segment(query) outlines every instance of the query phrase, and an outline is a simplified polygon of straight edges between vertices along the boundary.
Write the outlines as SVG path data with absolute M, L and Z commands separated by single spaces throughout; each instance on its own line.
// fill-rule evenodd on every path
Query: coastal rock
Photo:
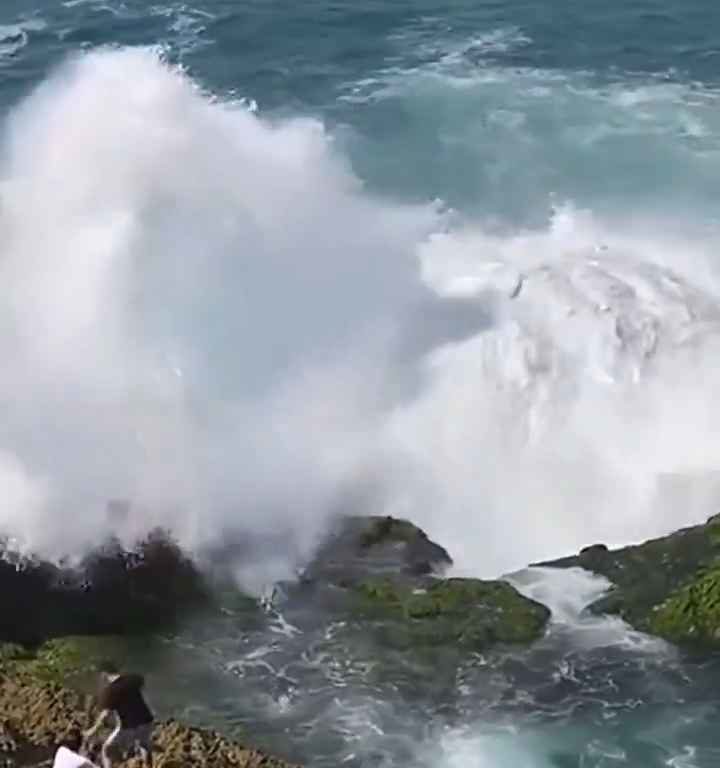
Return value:
M 111 542 L 91 553 L 77 567 L 54 565 L 34 558 L 20 557 L 5 548 L 0 554 L 0 640 L 32 645 L 54 636 L 144 632 L 173 623 L 183 612 L 207 602 L 209 595 L 203 577 L 166 532 L 155 531 L 130 551 L 125 550 L 116 542 Z
M 350 621 L 360 621 L 381 645 L 397 649 L 418 650 L 445 646 L 461 653 L 484 651 L 498 643 L 530 643 L 542 635 L 550 614 L 547 608 L 524 597 L 507 582 L 442 577 L 453 560 L 444 548 L 430 540 L 422 530 L 409 521 L 390 517 L 348 517 L 339 521 L 304 574 L 299 588 L 289 594 L 297 599 L 309 593 L 316 604 L 321 603 Z
M 426 579 L 412 585 L 387 579 L 378 579 L 362 582 L 357 589 L 357 612 L 369 619 L 385 619 L 382 634 L 390 646 L 406 648 L 448 645 L 465 652 L 483 652 L 495 644 L 529 643 L 541 637 L 551 612 L 544 606 L 523 596 L 507 582 L 452 578 L 447 579 Z
M 618 615 L 636 628 L 678 643 L 720 646 L 720 517 L 714 515 L 704 524 L 688 527 L 642 544 L 611 550 L 601 544 L 582 550 L 578 555 L 540 564 L 547 567 L 581 567 L 605 577 L 614 585 L 608 594 L 588 607 L 593 613 Z
M 92 699 L 97 662 L 109 657 L 122 665 L 132 662 L 132 642 L 142 642 L 145 662 L 154 632 L 189 606 L 207 601 L 206 582 L 167 537 L 161 536 L 144 544 L 140 554 L 129 554 L 114 546 L 95 553 L 80 571 L 67 571 L 41 563 L 24 563 L 20 570 L 0 572 L 0 590 L 4 579 L 15 579 L 32 611 L 16 612 L 15 617 L 29 615 L 13 632 L 6 624 L 0 646 L 0 724 L 17 768 L 40 764 L 71 731 L 86 727 L 93 715 Z M 387 517 L 352 517 L 339 520 L 297 582 L 287 586 L 285 610 L 308 616 L 308 621 L 331 621 L 376 641 L 393 653 L 380 656 L 380 665 L 396 653 L 436 666 L 439 657 L 485 651 L 499 645 L 531 642 L 542 635 L 549 617 L 549 609 L 520 595 L 508 582 L 444 577 L 452 561 L 449 554 L 411 522 Z M 169 721 L 157 726 L 158 767 L 221 766 L 285 768 L 286 763 L 209 731 Z M 40 622 L 31 615 L 37 611 L 48 612 Z M 303 614 L 302 602 L 310 604 L 311 610 Z M 73 636 L 59 636 L 68 627 Z M 371 657 L 379 647 L 370 645 Z M 211 611 L 222 607 L 211 602 Z M 19 611 L 19 597 L 13 607 Z
M 444 548 L 430 540 L 422 530 L 409 521 L 390 517 L 371 516 L 367 517 L 349 516 L 338 520 L 303 573 L 303 581 L 320 581 L 341 586 L 350 586 L 367 578 L 389 574 L 410 577 L 442 572 L 452 564 L 452 559 Z
M 665 600 L 654 608 L 647 625 L 650 631 L 676 642 L 720 646 L 720 564 L 706 569 L 701 569 L 693 580 L 673 593 Z

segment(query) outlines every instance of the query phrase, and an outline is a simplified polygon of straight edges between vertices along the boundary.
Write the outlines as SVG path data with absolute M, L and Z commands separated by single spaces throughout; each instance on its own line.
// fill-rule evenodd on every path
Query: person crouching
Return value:
M 144 677 L 136 674 L 121 674 L 114 664 L 107 662 L 100 666 L 101 689 L 98 698 L 98 705 L 101 711 L 95 724 L 84 735 L 89 742 L 105 723 L 112 713 L 115 717 L 115 728 L 103 744 L 101 752 L 103 768 L 112 768 L 113 762 L 110 754 L 116 750 L 122 753 L 138 749 L 147 768 L 151 768 L 153 761 L 152 736 L 154 717 L 143 695 Z

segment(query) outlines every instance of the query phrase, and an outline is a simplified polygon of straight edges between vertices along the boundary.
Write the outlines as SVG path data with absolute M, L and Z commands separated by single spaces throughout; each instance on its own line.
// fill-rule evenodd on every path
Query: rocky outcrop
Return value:
M 337 521 L 296 583 L 284 585 L 288 601 L 383 623 L 391 628 L 386 634 L 408 646 L 452 642 L 460 648 L 478 650 L 498 642 L 528 642 L 540 635 L 549 615 L 545 608 L 523 597 L 507 583 L 440 578 L 452 562 L 450 554 L 410 521 L 387 517 L 346 517 Z M 52 638 L 71 636 L 101 636 L 147 634 L 173 624 L 184 611 L 211 603 L 210 587 L 193 564 L 165 532 L 156 531 L 129 553 L 113 542 L 91 553 L 77 569 L 63 568 L 34 560 L 0 559 L 0 640 L 35 647 Z M 67 640 L 59 647 L 45 646 L 39 663 L 46 672 L 53 668 L 48 659 L 64 660 L 68 651 Z M 109 639 L 99 644 L 108 649 Z
M 88 557 L 80 569 L 70 570 L 32 561 L 4 562 L 0 568 L 0 615 L 13 617 L 0 626 L 0 662 L 0 744 L 13 754 L 16 766 L 38 765 L 70 731 L 87 726 L 93 707 L 83 694 L 93 688 L 97 663 L 109 657 L 122 665 L 136 632 L 143 637 L 175 620 L 186 608 L 209 604 L 208 584 L 165 534 L 156 533 L 130 554 L 113 544 Z M 445 578 L 445 571 L 452 563 L 451 555 L 411 522 L 388 517 L 349 517 L 338 521 L 296 583 L 283 585 L 288 609 L 311 602 L 311 617 L 348 619 L 337 624 L 355 625 L 393 649 L 433 656 L 438 648 L 460 654 L 484 651 L 496 645 L 531 642 L 542 635 L 550 613 L 545 607 L 520 595 L 508 582 Z M 156 729 L 160 768 L 195 766 L 261 766 L 283 768 L 286 764 L 250 748 L 230 742 L 213 732 L 167 722 Z M 255 607 L 253 617 L 265 616 Z
M 209 594 L 202 576 L 193 564 L 165 532 L 156 530 L 129 552 L 112 541 L 88 555 L 77 567 L 63 567 L 31 558 L 22 558 L 7 550 L 0 551 L 0 640 L 33 645 L 51 637 L 67 635 L 146 632 L 173 623 L 183 612 L 207 602 Z
M 610 551 L 605 545 L 595 545 L 582 550 L 578 555 L 541 564 L 552 567 L 580 567 L 606 577 L 614 585 L 607 595 L 591 605 L 590 610 L 596 613 L 616 614 L 638 629 L 683 644 L 720 645 L 720 517 L 712 517 L 704 524 L 682 529 L 672 534 L 637 545 Z
M 541 636 L 550 615 L 547 608 L 523 596 L 507 582 L 470 579 L 441 578 L 453 561 L 445 549 L 431 541 L 423 531 L 409 521 L 386 517 L 351 517 L 341 520 L 325 542 L 304 574 L 302 582 L 292 595 L 301 598 L 303 590 L 313 589 L 313 599 L 319 599 L 349 619 L 362 620 L 370 633 L 384 645 L 409 651 L 448 646 L 460 652 L 479 652 L 501 643 L 529 643 Z
M 496 644 L 529 643 L 541 636 L 551 613 L 546 607 L 524 597 L 507 582 L 452 578 L 454 579 L 425 579 L 409 584 L 388 579 L 363 581 L 357 588 L 357 611 L 369 619 L 385 619 L 381 632 L 388 645 L 405 650 L 427 646 L 446 646 L 467 652 L 482 652 Z
M 349 516 L 338 520 L 321 545 L 312 561 L 303 573 L 303 582 L 320 581 L 348 587 L 370 576 L 392 575 L 409 577 L 442 572 L 452 564 L 452 559 L 445 549 L 431 541 L 422 530 L 409 521 L 388 517 L 367 517 Z

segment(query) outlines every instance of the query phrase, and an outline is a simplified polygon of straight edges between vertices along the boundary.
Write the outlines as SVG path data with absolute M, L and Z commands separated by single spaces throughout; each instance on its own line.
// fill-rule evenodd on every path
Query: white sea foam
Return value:
M 613 646 L 650 654 L 670 653 L 669 647 L 662 641 L 634 630 L 620 618 L 615 616 L 594 615 L 586 609 L 606 594 L 612 585 L 604 578 L 579 568 L 564 569 L 546 568 L 530 568 L 512 575 L 508 579 L 522 594 L 547 606 L 551 612 L 550 632 L 560 632 L 571 640 L 573 647 L 580 649 Z

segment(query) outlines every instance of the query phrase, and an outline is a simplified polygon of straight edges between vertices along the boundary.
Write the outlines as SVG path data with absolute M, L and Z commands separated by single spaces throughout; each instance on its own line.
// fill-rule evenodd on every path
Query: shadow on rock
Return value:
M 67 635 L 130 634 L 148 631 L 173 624 L 185 612 L 200 607 L 209 601 L 209 593 L 204 579 L 193 563 L 165 531 L 156 530 L 130 551 L 123 549 L 117 541 L 111 541 L 89 554 L 76 568 L 58 566 L 32 558 L 26 558 L 4 549 L 0 558 L 0 640 L 30 645 L 37 644 L 48 638 Z

